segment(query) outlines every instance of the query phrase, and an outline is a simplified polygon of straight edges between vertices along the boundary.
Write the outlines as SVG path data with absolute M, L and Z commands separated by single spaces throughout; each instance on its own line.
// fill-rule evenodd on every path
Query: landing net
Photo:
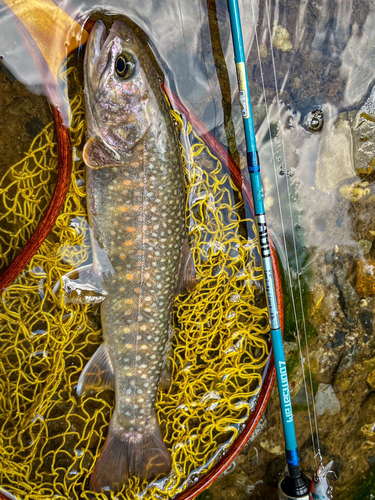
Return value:
M 172 383 L 168 392 L 158 392 L 157 409 L 163 435 L 172 456 L 172 473 L 168 476 L 148 485 L 135 479 L 118 493 L 94 493 L 89 490 L 90 475 L 106 438 L 114 400 L 113 391 L 104 391 L 78 398 L 75 387 L 82 370 L 101 342 L 100 317 L 91 306 L 65 305 L 52 292 L 53 286 L 63 275 L 86 262 L 90 255 L 85 198 L 85 177 L 82 148 L 85 141 L 84 102 L 78 71 L 72 66 L 61 75 L 68 83 L 71 114 L 71 135 L 74 157 L 72 180 L 64 207 L 47 239 L 25 270 L 4 293 L 0 305 L 0 486 L 20 498 L 40 500 L 60 499 L 132 499 L 140 496 L 146 499 L 167 499 L 186 489 L 211 468 L 220 456 L 227 451 L 244 426 L 262 384 L 262 371 L 268 359 L 268 319 L 266 307 L 259 307 L 262 278 L 254 221 L 245 219 L 242 196 L 219 161 L 180 114 L 170 110 L 180 135 L 187 185 L 187 230 L 197 270 L 197 288 L 189 295 L 179 296 L 175 302 L 169 363 L 172 370 Z M 57 148 L 51 122 L 34 140 L 23 160 L 10 168 L 0 183 L 0 199 L 3 221 L 0 227 L 0 247 L 3 263 L 8 264 L 32 233 L 50 196 L 57 171 Z

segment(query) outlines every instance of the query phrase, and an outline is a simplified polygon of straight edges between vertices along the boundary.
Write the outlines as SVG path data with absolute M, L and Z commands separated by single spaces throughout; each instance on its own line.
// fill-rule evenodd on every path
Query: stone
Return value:
M 296 410 L 295 407 L 299 407 L 303 407 L 303 409 L 307 408 L 307 404 L 306 391 L 304 386 L 303 386 L 296 395 L 291 401 L 293 406 L 293 409 L 298 412 L 298 408 Z M 310 395 L 308 394 L 309 403 L 311 404 Z
M 293 46 L 290 40 L 290 35 L 286 28 L 279 25 L 275 24 L 273 28 L 272 39 L 272 43 L 275 48 L 280 50 L 283 52 L 288 52 L 292 50 Z
M 337 374 L 351 367 L 353 364 L 355 360 L 357 354 L 360 350 L 359 346 L 356 345 L 345 351 L 341 359 L 337 372 Z
M 330 321 L 333 310 L 340 310 L 339 297 L 339 289 L 333 284 L 329 285 L 323 281 L 323 284 L 317 282 L 313 283 L 309 300 L 308 318 L 310 323 L 317 327 Z
M 334 332 L 335 337 L 331 344 L 333 348 L 336 348 L 342 346 L 345 342 L 345 338 L 348 333 L 348 331 L 345 331 L 337 329 Z
M 374 423 L 367 424 L 361 427 L 361 429 L 362 433 L 369 437 L 374 438 L 375 436 L 375 423 L 373 422 Z M 375 445 L 375 443 L 372 444 Z
M 297 350 L 297 345 L 295 342 L 291 342 L 283 340 L 283 346 L 286 359 L 287 361 L 293 353 Z
M 375 124 L 367 122 L 367 126 L 363 126 L 360 130 L 353 129 L 354 140 L 353 143 L 353 151 L 356 173 L 361 177 L 366 177 L 374 172 L 375 162 L 375 155 L 374 151 L 375 141 Z
M 281 447 L 281 446 L 275 444 L 272 440 L 269 441 L 265 439 L 260 442 L 260 446 L 267 451 L 272 454 L 278 455 L 282 455 L 284 454 L 284 450 Z
M 370 251 L 372 246 L 372 242 L 364 239 L 358 241 L 358 248 L 359 250 L 362 255 L 367 255 Z
M 373 208 L 375 205 L 375 198 L 372 185 L 370 185 L 371 191 L 370 195 L 362 197 L 361 199 L 351 205 L 349 214 L 351 218 L 352 232 L 353 238 L 358 241 L 364 240 L 372 243 L 375 239 L 375 218 L 373 215 Z M 368 247 L 368 243 L 365 243 L 366 247 Z
M 356 315 L 356 310 L 359 305 L 360 301 L 358 295 L 348 280 L 348 274 L 346 270 L 342 268 L 338 267 L 333 271 L 337 281 L 337 287 L 341 294 L 344 300 L 343 308 L 347 315 L 347 322 L 352 323 Z
M 370 386 L 371 388 L 375 389 L 375 371 L 372 371 L 367 377 L 366 381 Z
M 329 193 L 333 191 L 344 181 L 356 175 L 355 174 L 352 157 L 352 139 L 350 125 L 350 115 L 348 111 L 340 114 L 329 122 L 322 135 L 316 164 L 315 185 L 317 190 L 324 193 Z
M 278 457 L 269 462 L 268 463 L 264 475 L 264 481 L 266 484 L 273 485 L 277 487 L 277 485 L 281 478 L 279 473 L 285 469 L 285 457 Z
M 260 55 L 262 58 L 266 58 L 268 54 L 267 48 L 266 44 L 261 44 L 259 47 L 259 51 Z
M 314 318 L 314 324 L 317 325 L 324 323 L 326 320 L 325 316 L 321 312 L 321 308 L 324 297 L 325 296 L 324 289 L 321 284 L 316 284 L 312 289 L 310 296 L 308 315 L 309 318 Z
M 353 154 L 355 169 L 358 176 L 364 178 L 374 173 L 375 163 L 375 88 L 373 88 L 370 95 L 364 104 L 358 112 L 354 121 L 352 129 L 353 141 Z
M 363 298 L 375 296 L 375 261 L 369 257 L 365 258 L 358 259 L 355 260 L 354 271 L 350 279 L 359 297 Z
M 359 317 L 362 327 L 367 335 L 372 335 L 373 331 L 373 313 L 370 309 L 365 309 L 360 313 Z
M 352 184 L 348 185 L 344 185 L 339 188 L 339 192 L 342 197 L 354 203 L 358 202 L 362 197 L 370 195 L 370 190 L 367 186 L 368 183 L 366 182 L 356 182 Z
M 335 415 L 340 412 L 340 403 L 333 389 L 332 385 L 320 383 L 315 398 L 315 406 L 316 412 L 318 416 L 325 415 Z

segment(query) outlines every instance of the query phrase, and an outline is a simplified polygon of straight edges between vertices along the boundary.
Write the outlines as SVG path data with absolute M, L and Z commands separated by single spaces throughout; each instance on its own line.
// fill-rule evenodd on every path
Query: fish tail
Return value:
M 108 486 L 111 490 L 115 490 L 127 483 L 130 477 L 135 476 L 142 480 L 144 479 L 149 480 L 153 479 L 161 474 L 167 474 L 171 468 L 171 456 L 164 442 L 161 434 L 157 418 L 155 415 L 148 429 L 143 432 L 130 432 L 129 430 L 123 429 L 113 424 L 115 419 L 112 418 L 107 438 L 101 453 L 96 463 L 91 477 L 90 486 L 90 490 L 100 491 Z

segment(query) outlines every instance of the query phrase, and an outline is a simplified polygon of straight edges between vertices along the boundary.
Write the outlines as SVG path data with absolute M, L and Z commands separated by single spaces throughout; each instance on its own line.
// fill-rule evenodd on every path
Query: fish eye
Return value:
M 129 52 L 124 52 L 119 55 L 116 60 L 115 68 L 117 75 L 123 79 L 128 79 L 132 77 L 135 73 L 137 67 L 136 60 L 133 54 Z

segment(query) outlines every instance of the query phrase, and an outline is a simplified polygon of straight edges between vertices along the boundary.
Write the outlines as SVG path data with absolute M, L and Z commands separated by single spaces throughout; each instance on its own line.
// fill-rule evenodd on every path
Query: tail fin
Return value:
M 167 474 L 171 468 L 171 459 L 170 454 L 162 438 L 156 415 L 148 429 L 143 433 L 133 432 L 129 432 L 114 425 L 115 413 L 109 428 L 109 432 L 101 454 L 95 466 L 91 477 L 90 488 L 95 491 L 99 491 L 107 487 L 114 491 L 120 489 L 121 486 L 126 483 L 130 477 L 135 476 L 141 479 L 151 480 L 161 474 Z

